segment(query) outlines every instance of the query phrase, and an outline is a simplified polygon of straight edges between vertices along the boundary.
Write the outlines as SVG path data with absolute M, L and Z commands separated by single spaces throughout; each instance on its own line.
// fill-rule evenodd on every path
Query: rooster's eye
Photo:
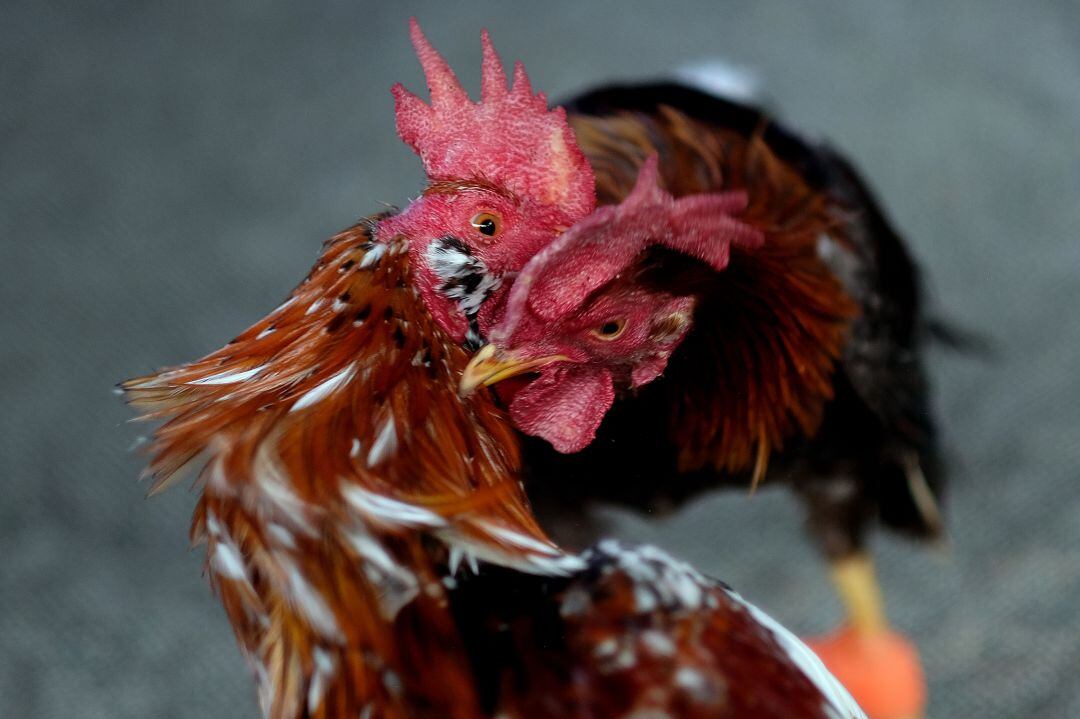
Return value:
M 611 320 L 606 322 L 597 328 L 592 330 L 592 334 L 599 339 L 608 341 L 616 339 L 624 332 L 626 326 L 626 322 L 623 318 L 618 320 Z
M 489 212 L 483 212 L 473 216 L 470 222 L 477 231 L 486 236 L 493 237 L 498 234 L 501 228 L 501 219 L 496 215 Z

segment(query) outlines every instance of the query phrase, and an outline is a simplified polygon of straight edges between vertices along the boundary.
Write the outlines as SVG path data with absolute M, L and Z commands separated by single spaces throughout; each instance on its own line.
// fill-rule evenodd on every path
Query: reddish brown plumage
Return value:
M 265 710 L 274 717 L 296 716 L 305 705 L 313 715 L 357 714 L 369 701 L 387 716 L 475 716 L 470 675 L 461 661 L 460 639 L 446 615 L 444 589 L 436 572 L 446 553 L 432 538 L 510 565 L 526 567 L 563 558 L 535 522 L 516 477 L 517 451 L 513 433 L 501 412 L 482 398 L 461 399 L 456 392 L 457 378 L 468 357 L 437 328 L 411 286 L 405 242 L 373 243 L 364 222 L 330 240 L 314 270 L 283 305 L 221 349 L 198 361 L 123 384 L 131 402 L 150 419 L 165 420 L 149 447 L 156 490 L 167 485 L 183 466 L 205 461 L 199 476 L 203 490 L 191 530 L 194 541 L 208 540 L 209 571 L 246 654 L 270 677 L 258 676 Z M 329 714 L 310 709 L 308 696 L 314 681 L 323 682 Z M 331 676 L 316 680 L 318 652 L 336 667 Z M 403 690 L 396 696 L 384 677 L 396 674 Z
M 666 710 L 687 717 L 825 717 L 828 705 L 846 706 L 850 700 L 727 590 L 651 548 L 632 550 L 603 545 L 580 558 L 562 554 L 536 525 L 517 478 L 517 446 L 507 420 L 483 392 L 461 399 L 455 386 L 468 357 L 436 326 L 411 285 L 405 241 L 373 242 L 365 222 L 330 240 L 314 270 L 283 305 L 221 349 L 193 363 L 123 383 L 131 403 L 163 423 L 149 446 L 157 490 L 167 485 L 183 467 L 199 461 L 202 492 L 192 525 L 192 540 L 207 543 L 207 569 L 255 675 L 263 708 L 270 717 L 512 717 L 611 716 L 640 709 Z M 448 553 L 470 553 L 509 569 L 485 569 L 457 592 Z M 511 654 L 493 658 L 476 646 L 505 645 L 511 632 Z M 388 422 L 395 428 L 393 447 L 377 449 Z M 612 642 L 622 643 L 622 661 L 607 652 Z M 325 389 L 350 366 L 352 374 Z

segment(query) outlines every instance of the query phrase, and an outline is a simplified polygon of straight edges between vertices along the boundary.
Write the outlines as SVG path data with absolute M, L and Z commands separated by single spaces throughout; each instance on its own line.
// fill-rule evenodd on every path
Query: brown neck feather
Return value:
M 793 435 L 813 435 L 819 424 L 825 403 L 833 396 L 832 375 L 857 307 L 818 255 L 819 238 L 827 234 L 843 244 L 843 228 L 835 205 L 775 156 L 758 134 L 748 137 L 730 130 L 709 126 L 664 106 L 656 116 L 623 114 L 604 118 L 577 116 L 572 121 L 583 149 L 595 169 L 600 203 L 619 202 L 631 189 L 639 167 L 649 153 L 658 153 L 665 187 L 676 196 L 709 191 L 743 189 L 749 193 L 749 206 L 740 218 L 766 232 L 765 246 L 753 251 L 733 251 L 729 268 L 693 284 L 699 299 L 693 330 L 673 357 L 666 372 L 671 412 L 671 437 L 679 448 L 680 469 L 687 470 L 709 466 L 733 472 L 756 467 L 756 479 L 769 455 Z

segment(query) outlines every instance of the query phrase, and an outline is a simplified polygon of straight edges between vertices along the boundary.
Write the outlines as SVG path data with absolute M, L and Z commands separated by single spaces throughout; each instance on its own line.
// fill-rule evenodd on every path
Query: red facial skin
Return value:
M 423 300 L 443 329 L 460 343 L 464 338 L 468 322 L 455 303 L 438 292 L 442 280 L 429 268 L 426 254 L 429 246 L 435 239 L 451 236 L 462 240 L 493 274 L 501 275 L 518 270 L 539 250 L 561 232 L 563 217 L 555 216 L 550 207 L 489 189 L 469 187 L 459 191 L 426 194 L 414 201 L 401 213 L 379 222 L 378 237 L 385 238 L 402 235 L 409 239 L 410 264 L 414 269 L 414 279 Z M 495 235 L 487 236 L 473 225 L 473 218 L 482 214 L 493 215 L 499 219 L 499 228 Z M 490 314 L 499 303 L 506 286 L 499 290 L 482 306 L 480 316 L 481 328 L 491 324 Z
M 597 428 L 614 401 L 616 388 L 635 388 L 652 381 L 663 372 L 670 356 L 690 329 L 694 299 L 661 292 L 652 292 L 628 283 L 616 282 L 603 291 L 580 311 L 556 322 L 547 322 L 533 315 L 524 316 L 515 329 L 516 344 L 511 354 L 518 359 L 532 359 L 550 356 L 566 357 L 540 368 L 538 377 L 514 393 L 509 406 L 511 416 L 516 426 L 524 432 L 545 438 L 559 452 L 570 453 L 582 450 L 593 440 Z M 614 336 L 605 333 L 614 325 L 622 327 Z

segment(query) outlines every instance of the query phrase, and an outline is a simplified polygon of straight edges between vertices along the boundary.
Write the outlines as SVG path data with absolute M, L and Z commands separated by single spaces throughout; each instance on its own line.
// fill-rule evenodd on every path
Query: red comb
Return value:
M 534 94 L 521 62 L 515 64 L 512 87 L 508 88 L 503 67 L 486 31 L 482 31 L 482 101 L 473 103 L 448 64 L 430 44 L 414 18 L 410 20 L 411 39 L 426 76 L 431 98 L 430 106 L 399 84 L 394 86 L 398 135 L 419 154 L 429 178 L 437 180 L 485 178 L 539 204 L 552 206 L 571 223 L 591 211 L 595 203 L 594 178 L 591 168 L 580 150 L 562 108 L 548 109 L 544 93 Z
M 744 192 L 696 194 L 676 199 L 660 187 L 656 155 L 652 155 L 643 164 L 634 189 L 621 204 L 600 207 L 534 256 L 524 267 L 514 282 L 503 321 L 490 333 L 493 340 L 505 342 L 510 339 L 521 315 L 528 310 L 544 320 L 556 319 L 578 308 L 590 293 L 603 286 L 624 270 L 649 246 L 661 245 L 697 258 L 719 271 L 728 265 L 731 244 L 754 248 L 765 242 L 761 232 L 733 217 L 732 213 L 745 209 L 748 200 Z

